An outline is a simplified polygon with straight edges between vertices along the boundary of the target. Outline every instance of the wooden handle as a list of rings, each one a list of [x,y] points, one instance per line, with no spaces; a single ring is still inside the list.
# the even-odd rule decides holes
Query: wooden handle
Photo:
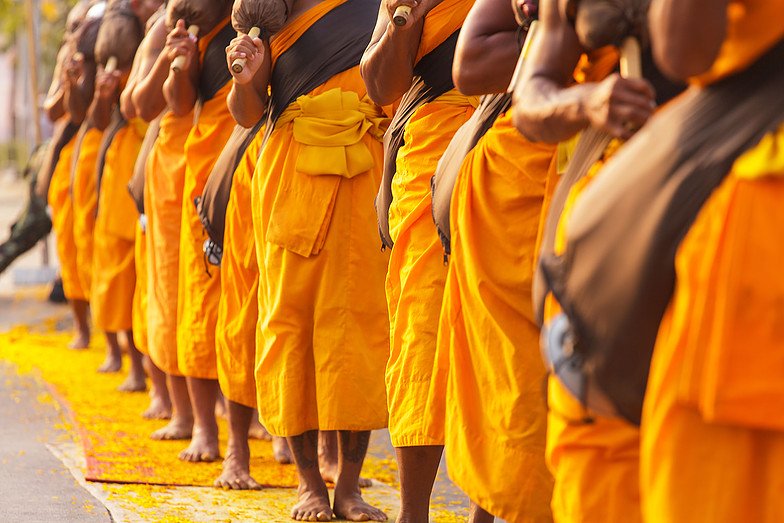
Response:
[[[107,73],[112,73],[117,70],[118,63],[118,59],[116,57],[112,56],[107,60],[107,62],[104,71]]]
[[[404,26],[408,23],[411,12],[411,7],[403,5],[397,7],[393,15],[393,23],[397,26]]]
[[[624,40],[620,50],[620,68],[621,76],[625,78],[642,78],[641,51],[638,40],[634,37],[629,37]]]
[[[246,58],[239,58],[234,60],[231,66],[232,71],[236,74],[242,73],[246,64]],[[249,30],[248,36],[253,39],[258,38],[261,32],[259,28],[254,26]]]
[[[177,73],[181,72],[185,64],[185,56],[177,56],[172,62],[171,66],[171,70]],[[190,35],[195,37],[198,36],[199,31],[199,27],[195,25],[190,25],[187,30]]]

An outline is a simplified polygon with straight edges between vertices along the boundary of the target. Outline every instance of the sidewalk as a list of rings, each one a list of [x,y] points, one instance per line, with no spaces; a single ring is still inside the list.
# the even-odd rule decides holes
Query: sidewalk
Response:
[[[153,521],[173,522],[178,521],[256,521],[268,523],[289,522],[289,509],[296,493],[291,489],[269,489],[253,492],[225,491],[209,488],[106,484],[85,482],[83,478],[84,458],[82,448],[67,429],[70,424],[63,408],[49,395],[46,384],[32,376],[20,376],[13,367],[3,362],[0,346],[0,415],[4,421],[0,427],[0,456],[5,474],[0,477],[0,490],[5,494],[0,502],[0,521],[26,523],[124,521],[130,522]],[[45,274],[42,270],[42,249],[40,245],[21,258],[0,277],[0,333],[20,324],[62,331],[71,329],[67,307],[47,303],[48,285],[23,285]],[[467,500],[449,480],[442,465],[433,494],[434,507],[432,520],[436,522],[464,521],[467,515]],[[0,179],[0,241],[6,237],[8,228],[26,201],[26,186],[20,181]],[[374,432],[368,458],[368,469],[386,468],[385,477],[395,474],[388,468],[395,460],[387,431]],[[393,522],[399,503],[399,493],[391,486],[376,482],[372,488],[363,491],[367,500],[385,509]],[[50,237],[50,265],[57,265],[54,244]]]

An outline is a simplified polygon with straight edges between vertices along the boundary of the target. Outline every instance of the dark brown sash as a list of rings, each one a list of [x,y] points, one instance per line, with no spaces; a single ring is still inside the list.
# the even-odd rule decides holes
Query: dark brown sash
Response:
[[[270,83],[272,92],[267,112],[268,116],[265,133],[265,142],[273,131],[277,120],[287,107],[299,97],[309,93],[336,75],[359,65],[362,55],[370,42],[379,7],[379,0],[349,0],[324,15],[305,31],[290,48],[280,55],[272,72]]]
[[[445,252],[445,260],[451,253],[450,212],[450,203],[454,186],[465,158],[492,126],[499,116],[511,108],[512,96],[509,92],[483,96],[477,109],[465,124],[457,131],[438,164],[435,174],[431,180],[433,218]]]
[[[558,257],[549,248],[542,252],[539,269],[548,289],[557,299],[565,314],[555,318],[543,336],[543,350],[552,367],[568,370],[567,387],[590,407],[601,404],[633,423],[639,423],[651,357],[661,319],[671,299],[675,282],[674,260],[679,245],[709,196],[724,180],[736,159],[784,121],[784,40],[745,70],[702,89],[694,87],[659,113],[614,156],[580,198],[569,221],[566,252]],[[547,225],[552,235],[555,220]],[[537,305],[541,308],[543,299],[539,296]]]
[[[197,211],[201,222],[211,241],[222,251],[224,239],[225,221],[228,204],[230,197],[234,174],[246,150],[261,128],[263,117],[254,127],[250,129],[237,125],[218,158],[210,174],[201,197],[196,200]]]
[[[392,248],[394,243],[389,233],[389,211],[392,201],[391,187],[396,170],[396,162],[398,151],[404,144],[404,134],[405,128],[416,110],[454,88],[452,77],[452,67],[459,29],[432,51],[420,59],[414,69],[414,75],[411,87],[403,97],[384,137],[384,146],[385,160],[383,176],[375,203],[382,248]]]
[[[146,168],[147,160],[157,138],[159,133],[161,117],[160,116],[149,124],[142,144],[134,166],[134,172],[127,186],[130,195],[133,200],[140,215],[145,215],[144,200],[144,196],[146,177]]]
[[[236,37],[236,32],[228,21],[226,24],[213,38],[208,45],[202,60],[199,77],[198,92],[198,97],[201,103],[211,100],[229,81],[231,77],[226,61],[226,48],[234,37]]]
[[[36,186],[36,194],[45,200],[47,199],[52,177],[60,158],[63,149],[76,135],[79,129],[79,125],[72,122],[66,117],[56,125],[51,139],[48,144],[41,168],[38,174]]]
[[[103,133],[101,143],[99,147],[96,165],[97,186],[97,190],[99,194],[106,160],[106,154],[118,132],[122,129],[127,126],[127,122],[123,117],[118,105],[113,111],[109,125]]]

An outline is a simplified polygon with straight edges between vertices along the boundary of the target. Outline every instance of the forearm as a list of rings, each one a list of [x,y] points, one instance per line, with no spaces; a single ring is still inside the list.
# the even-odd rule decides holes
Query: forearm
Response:
[[[649,21],[652,35],[651,39],[654,53],[657,63],[665,73],[675,78],[684,79],[706,72],[716,59],[726,34],[728,0],[656,0],[652,2],[649,14]]]
[[[184,116],[193,110],[197,100],[197,95],[196,88],[187,71],[175,72],[171,71],[163,85],[163,91],[164,97],[170,109],[175,116]]]
[[[453,69],[453,78],[456,86],[461,93],[468,95],[478,95],[503,92],[507,89],[515,68],[519,54],[516,31],[511,31],[485,35],[478,35],[465,39],[461,38],[458,42]]]
[[[261,119],[265,112],[267,101],[267,96],[262,94],[263,91],[259,90],[252,84],[240,84],[234,82],[227,101],[228,107],[236,122],[240,125],[246,128],[251,128]]]
[[[533,76],[518,87],[515,93],[516,102],[513,117],[514,124],[527,139],[538,142],[555,143],[569,139],[590,124],[585,106],[590,90],[595,88],[595,84],[579,84],[564,88],[547,78]]]
[[[149,122],[155,119],[160,113],[166,109],[167,101],[163,92],[163,86],[169,76],[170,62],[166,57],[164,53],[160,53],[149,73],[140,78],[133,91],[132,96],[132,100],[138,116],[143,119]]]
[[[388,105],[396,101],[410,88],[413,77],[413,70],[421,32],[421,27],[404,30],[397,29],[392,23],[387,23],[386,27],[378,40],[371,43],[364,55],[360,67],[361,73],[367,87],[368,94],[373,101],[380,105]]]
[[[112,113],[116,102],[115,101],[96,98],[90,110],[91,120],[93,124],[98,130],[103,131],[108,127],[111,120]]]
[[[82,88],[78,84],[67,89],[64,96],[65,106],[73,122],[80,123],[85,120],[89,106],[92,101],[91,97],[88,99]]]
[[[55,122],[65,115],[66,111],[65,102],[65,90],[61,87],[49,96],[44,103],[44,109],[48,118],[51,122]]]

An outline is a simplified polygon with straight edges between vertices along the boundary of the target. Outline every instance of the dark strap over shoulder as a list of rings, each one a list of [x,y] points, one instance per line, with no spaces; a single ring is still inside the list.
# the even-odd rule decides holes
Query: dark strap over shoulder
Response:
[[[47,199],[50,185],[52,177],[60,158],[63,149],[76,135],[79,129],[79,125],[68,120],[63,122],[58,123],[54,130],[53,136],[48,145],[46,151],[40,171],[39,170],[36,186],[36,192],[42,199]]]
[[[111,120],[109,125],[103,133],[101,143],[98,152],[96,167],[97,183],[97,188],[99,194],[106,160],[106,154],[115,137],[120,130],[127,126],[127,122],[123,117],[119,107],[116,107],[112,114]]]
[[[559,302],[566,316],[557,317],[543,338],[549,341],[543,348],[552,363],[571,368],[579,378],[571,391],[583,400],[597,398],[627,420],[639,424],[651,358],[661,320],[672,297],[675,283],[675,258],[679,245],[712,192],[724,181],[736,159],[784,121],[784,39],[746,70],[704,88],[693,88],[656,115],[614,157],[586,189],[574,209],[569,222],[566,252],[558,257],[550,250],[542,253],[539,269],[548,287]]]
[[[145,214],[144,201],[144,195],[146,179],[146,168],[147,160],[158,136],[160,128],[161,115],[149,124],[134,166],[134,172],[127,186],[130,195],[133,200],[140,215]]]
[[[227,66],[225,49],[236,35],[236,32],[230,23],[226,23],[224,27],[212,40],[207,47],[201,66],[199,77],[198,96],[202,103],[211,100],[232,77]]]
[[[457,30],[432,51],[420,59],[414,69],[414,75],[411,87],[403,97],[400,104],[384,137],[384,147],[385,161],[382,181],[375,202],[379,228],[383,246],[389,248],[394,246],[390,235],[388,214],[392,199],[391,187],[396,170],[396,162],[398,151],[404,144],[404,130],[416,110],[454,88],[452,77],[452,67],[459,31]]]
[[[264,119],[263,117],[254,127],[250,129],[237,125],[218,158],[210,174],[201,197],[195,202],[200,220],[212,242],[222,250],[224,239],[225,219],[233,181],[234,174],[248,147],[261,129]]]
[[[452,193],[463,163],[466,157],[493,125],[500,115],[507,111],[511,107],[512,99],[511,92],[483,96],[479,105],[475,112],[455,134],[439,162],[434,175],[431,180],[432,198],[432,211],[435,224],[447,258],[451,253],[450,206]]]
[[[361,58],[371,39],[380,4],[379,0],[348,0],[323,16],[304,32],[291,47],[284,52],[277,60],[271,76],[271,95],[268,111],[268,118],[265,139],[272,133],[276,121],[289,105],[299,97],[307,94],[336,75],[359,65]]]

